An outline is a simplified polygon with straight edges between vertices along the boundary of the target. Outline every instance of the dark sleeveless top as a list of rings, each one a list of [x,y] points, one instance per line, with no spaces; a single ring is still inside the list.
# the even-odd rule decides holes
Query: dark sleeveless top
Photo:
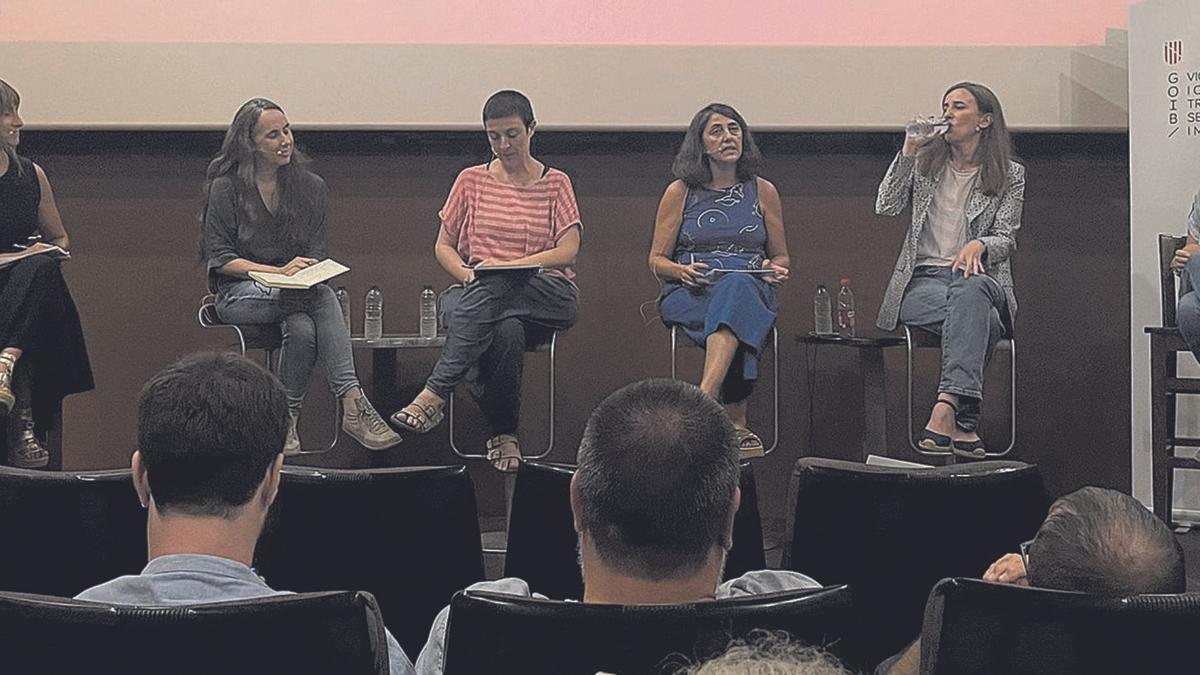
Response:
[[[8,170],[0,179],[0,252],[11,252],[14,244],[24,244],[28,237],[36,233],[38,221],[38,208],[41,198],[41,189],[33,162],[25,158],[18,158],[17,163],[10,161]]]

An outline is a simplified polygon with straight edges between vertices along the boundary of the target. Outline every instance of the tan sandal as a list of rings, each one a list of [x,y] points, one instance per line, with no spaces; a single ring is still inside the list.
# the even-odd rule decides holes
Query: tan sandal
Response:
[[[517,471],[522,457],[517,437],[510,434],[502,434],[489,439],[486,443],[487,452],[486,459],[491,462],[496,470],[505,473],[513,473]]]
[[[755,458],[760,458],[765,456],[765,447],[759,436],[747,428],[743,427],[735,427],[736,438],[739,450],[739,460],[743,460]]]
[[[428,405],[423,406],[414,401],[391,415],[390,420],[397,427],[417,433],[426,433],[436,427],[445,417],[444,406]]]

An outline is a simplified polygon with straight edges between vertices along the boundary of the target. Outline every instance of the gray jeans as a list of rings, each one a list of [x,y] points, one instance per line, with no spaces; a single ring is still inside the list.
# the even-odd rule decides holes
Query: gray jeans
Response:
[[[445,399],[476,365],[480,390],[474,391],[495,433],[514,433],[517,423],[526,329],[534,329],[543,335],[549,330],[565,330],[575,323],[577,316],[577,291],[569,281],[557,275],[543,274],[500,273],[481,276],[464,288],[450,288],[442,297],[447,339],[439,359],[426,383],[426,388]]]
[[[319,359],[325,372],[329,388],[339,398],[359,385],[354,366],[349,334],[333,289],[323,283],[306,290],[292,290],[268,288],[250,280],[221,283],[216,304],[217,316],[227,324],[280,324],[282,335],[279,375],[285,389],[290,410],[301,408],[315,362]]]
[[[978,410],[983,388],[983,371],[1004,331],[1001,313],[1007,312],[1005,293],[998,283],[987,274],[977,274],[964,278],[961,272],[952,272],[948,266],[921,266],[916,268],[901,302],[899,318],[902,323],[938,334],[942,339],[941,377],[937,391],[969,398],[960,404],[961,413],[957,418],[960,427],[973,431],[978,421]]]

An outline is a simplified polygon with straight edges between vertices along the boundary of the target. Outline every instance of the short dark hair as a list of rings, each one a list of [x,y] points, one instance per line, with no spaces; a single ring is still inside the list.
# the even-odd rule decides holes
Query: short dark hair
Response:
[[[263,481],[266,470],[283,450],[287,431],[288,411],[285,393],[278,379],[256,363],[232,353],[200,353],[187,356],[156,373],[141,390],[138,408],[138,444],[156,506],[161,511],[177,511],[188,515],[233,518],[249,502]]]
[[[1031,585],[1044,588],[1121,596],[1145,593],[1180,593],[1185,590],[1186,574],[1182,547],[1170,529],[1134,498],[1114,490],[1095,487],[1086,487],[1058,499],[1051,507],[1048,515],[1030,546],[1027,573]]]
[[[526,129],[530,128],[535,119],[531,102],[525,95],[518,91],[512,90],[502,90],[489,97],[485,103],[482,114],[483,123],[486,124],[489,120],[515,116],[520,118]]]
[[[736,165],[736,175],[739,181],[746,181],[757,177],[762,161],[762,157],[750,129],[745,120],[732,106],[720,103],[710,103],[695,114],[687,130],[683,141],[672,165],[672,174],[690,187],[700,187],[712,182],[712,174],[703,140],[704,130],[713,114],[719,114],[734,120],[742,130],[742,153]]]
[[[720,405],[694,385],[667,379],[651,379],[630,384],[608,396],[590,415],[579,447],[576,480],[582,513],[576,514],[582,527],[590,536],[602,561],[626,573],[646,579],[682,577],[702,567],[713,547],[722,545],[724,530],[739,481],[737,446],[733,425]]]

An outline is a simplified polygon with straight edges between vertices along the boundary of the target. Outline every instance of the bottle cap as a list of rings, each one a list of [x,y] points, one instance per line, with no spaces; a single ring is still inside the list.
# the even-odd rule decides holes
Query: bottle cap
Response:
[[[840,281],[841,285],[846,286],[850,285],[851,280],[849,276],[845,276],[840,279]]]

